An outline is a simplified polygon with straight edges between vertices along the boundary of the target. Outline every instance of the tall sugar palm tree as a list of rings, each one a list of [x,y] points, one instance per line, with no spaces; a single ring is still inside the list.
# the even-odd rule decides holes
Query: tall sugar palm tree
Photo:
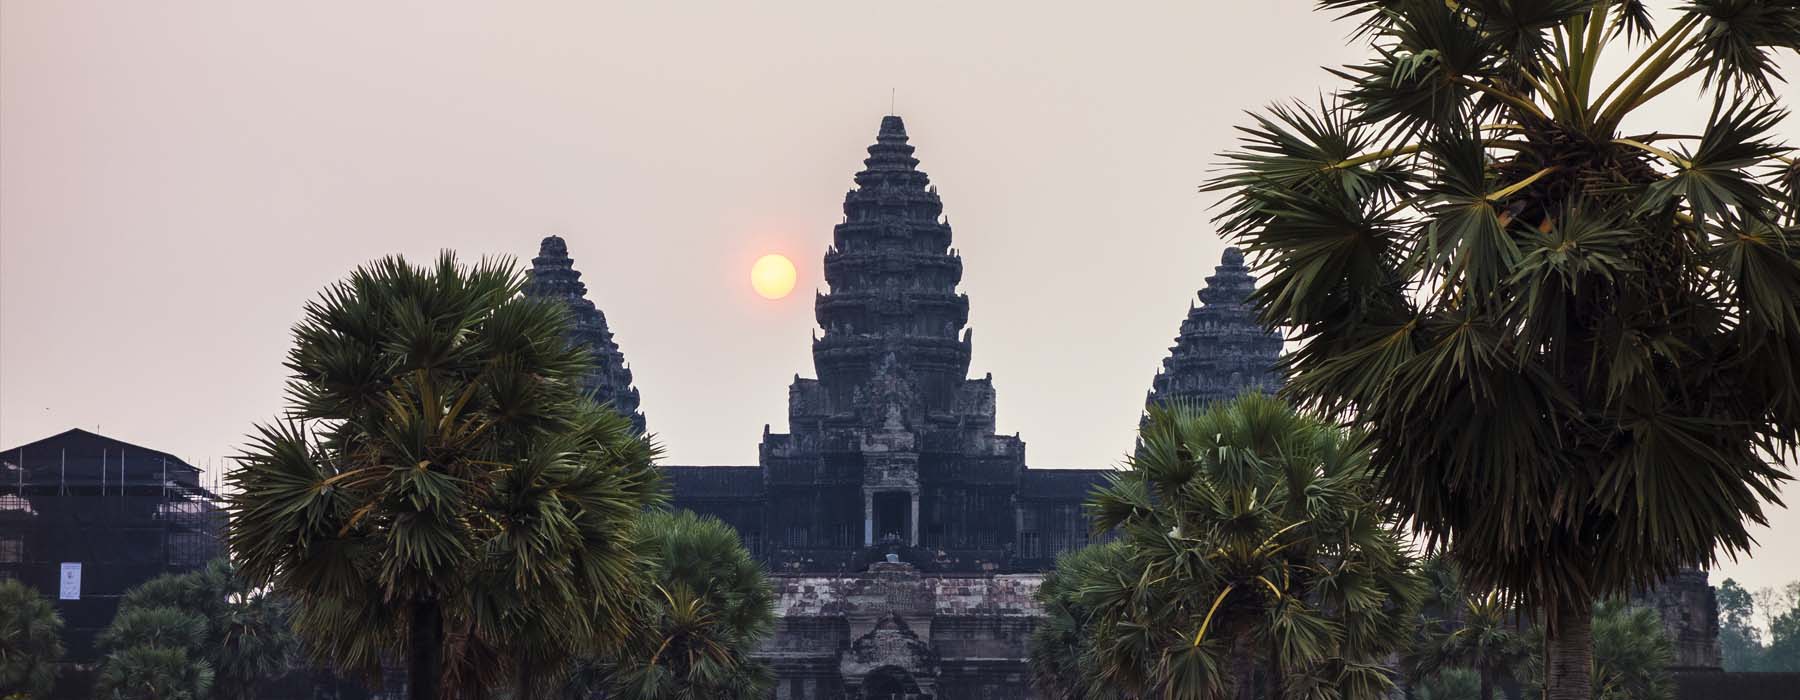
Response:
[[[1131,565],[1124,575],[1099,576],[1083,585],[1076,600],[1089,616],[1091,672],[1103,683],[1135,696],[1252,699],[1260,694],[1298,696],[1325,694],[1354,699],[1385,697],[1394,685],[1382,663],[1405,643],[1422,587],[1392,525],[1392,513],[1373,495],[1358,440],[1267,396],[1251,394],[1203,409],[1154,407],[1140,433],[1141,446],[1127,468],[1089,501],[1096,531],[1116,530]]]
[[[38,592],[15,579],[0,579],[0,690],[0,700],[34,700],[47,697],[56,683],[57,665],[65,651],[61,638],[63,621],[50,602]]]
[[[1338,70],[1342,87],[1316,105],[1277,106],[1256,115],[1210,188],[1226,193],[1219,221],[1266,273],[1255,298],[1266,322],[1291,328],[1295,347],[1283,360],[1289,397],[1363,424],[1370,433],[1374,473],[1427,539],[1447,543],[1475,588],[1498,588],[1548,615],[1551,654],[1548,681],[1553,700],[1587,700],[1590,694],[1591,603],[1745,549],[1783,473],[1774,461],[1795,451],[1800,408],[1800,166],[1770,132],[1787,116],[1776,100],[1775,55],[1800,49],[1800,6],[1788,0],[1692,0],[1659,25],[1638,0],[1324,0],[1320,7],[1359,18],[1375,52],[1367,62]],[[1647,124],[1644,106],[1657,99],[1697,101],[1707,116],[1692,123]]]
[[[404,658],[412,698],[480,698],[524,668],[554,668],[596,643],[621,639],[633,622],[623,613],[637,594],[638,559],[631,534],[638,513],[661,498],[652,463],[658,451],[625,418],[580,396],[579,377],[592,363],[585,351],[564,341],[566,311],[554,301],[522,297],[523,276],[509,260],[462,266],[448,252],[429,268],[391,257],[361,268],[307,305],[286,364],[291,373],[286,421],[259,427],[232,474],[230,547],[245,578],[292,601],[296,629],[318,660],[373,674],[385,657]]]

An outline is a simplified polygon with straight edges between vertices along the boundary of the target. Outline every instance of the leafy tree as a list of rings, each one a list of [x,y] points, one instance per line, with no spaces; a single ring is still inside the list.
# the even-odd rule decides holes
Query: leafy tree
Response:
[[[141,607],[122,604],[112,622],[96,639],[96,644],[104,653],[95,685],[95,700],[205,700],[212,686],[214,675],[212,666],[206,658],[209,639],[206,619],[196,612],[168,606]]]
[[[620,697],[665,700],[726,698],[745,699],[764,697],[772,688],[773,676],[767,665],[749,656],[774,629],[773,590],[762,568],[743,547],[735,530],[714,518],[682,511],[647,513],[639,524],[642,557],[649,563],[650,585],[639,605],[638,621],[618,652],[584,672],[571,686],[604,689]]]
[[[1732,579],[1726,579],[1717,590],[1716,598],[1718,607],[1721,651],[1723,668],[1727,671],[1756,671],[1762,667],[1764,650],[1761,637],[1761,630],[1757,625],[1755,617],[1755,605],[1752,595]]]
[[[196,647],[214,672],[211,696],[215,700],[254,700],[259,686],[289,671],[297,645],[285,610],[269,592],[250,588],[229,561],[221,558],[200,571],[159,576],[129,591],[121,602],[120,615],[135,609],[167,609],[195,617],[204,622],[205,645]]]
[[[1496,684],[1513,682],[1517,669],[1530,657],[1531,651],[1516,624],[1515,610],[1497,593],[1472,594],[1464,589],[1453,564],[1443,557],[1432,557],[1422,565],[1424,578],[1431,582],[1433,591],[1414,648],[1403,660],[1403,666],[1410,680],[1423,687],[1439,687],[1442,694],[1453,685],[1460,688],[1460,679],[1453,684],[1443,679],[1445,673],[1470,672],[1475,681],[1474,698],[1493,700]]]
[[[638,560],[630,533],[639,512],[661,498],[653,463],[658,451],[614,411],[595,405],[579,393],[579,378],[592,364],[585,351],[565,341],[566,311],[556,301],[522,297],[523,275],[508,261],[462,266],[448,252],[429,268],[393,256],[361,268],[307,305],[285,365],[291,371],[286,422],[260,427],[232,474],[230,547],[247,580],[292,600],[295,627],[315,659],[373,675],[384,657],[405,658],[412,698],[481,697],[495,687],[538,674],[554,677],[578,651],[622,639],[634,622],[626,612],[637,596]]]
[[[1077,604],[1088,613],[1088,673],[1125,694],[1204,698],[1256,698],[1259,685],[1290,696],[1329,694],[1351,699],[1384,697],[1394,686],[1382,662],[1405,643],[1421,587],[1392,527],[1391,513],[1373,494],[1358,436],[1347,435],[1272,398],[1255,394],[1200,410],[1185,407],[1153,408],[1140,434],[1141,447],[1123,472],[1089,501],[1096,531],[1115,530],[1131,563],[1125,574],[1081,584]]]
[[[33,589],[14,579],[0,579],[0,690],[0,700],[33,700],[46,697],[54,686],[57,675],[57,665],[65,651],[61,638],[63,620],[49,601]]]
[[[1800,180],[1792,150],[1769,137],[1785,114],[1774,102],[1774,54],[1800,48],[1800,5],[1784,0],[1692,0],[1659,30],[1639,0],[1322,0],[1319,6],[1360,18],[1375,55],[1336,72],[1345,87],[1316,105],[1278,106],[1256,116],[1222,174],[1206,186],[1227,193],[1219,221],[1266,273],[1254,298],[1266,322],[1291,328],[1295,349],[1282,359],[1288,397],[1358,422],[1371,432],[1373,473],[1429,541],[1447,542],[1475,588],[1500,590],[1548,613],[1551,700],[1586,700],[1591,694],[1591,604],[1748,548],[1747,522],[1764,522],[1763,506],[1786,475],[1770,460],[1794,454],[1800,413]],[[1697,89],[1712,108],[1704,124],[1637,125],[1640,108],[1661,95],[1691,99]],[[1600,66],[1616,51],[1624,72],[1612,79]]]
[[[1764,652],[1760,670],[1775,672],[1800,672],[1800,582],[1794,582],[1777,591],[1769,591],[1760,602],[1770,617],[1770,643]]]

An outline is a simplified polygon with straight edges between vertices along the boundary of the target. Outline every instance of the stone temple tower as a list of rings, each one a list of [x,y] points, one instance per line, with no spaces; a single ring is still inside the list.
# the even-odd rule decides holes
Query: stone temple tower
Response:
[[[584,380],[584,389],[600,402],[609,404],[630,418],[640,434],[645,431],[645,419],[639,408],[640,398],[638,390],[632,386],[632,374],[607,325],[604,314],[586,297],[587,287],[580,281],[581,273],[574,269],[565,241],[557,235],[542,239],[538,256],[533,259],[524,294],[534,297],[559,299],[567,304],[571,314],[570,340],[588,348],[596,367]]]
[[[1201,304],[1191,308],[1147,396],[1147,404],[1189,403],[1196,406],[1232,398],[1244,391],[1274,392],[1280,381],[1272,369],[1284,343],[1279,334],[1256,323],[1256,312],[1247,301],[1256,286],[1240,250],[1227,247],[1213,275],[1206,278],[1206,286],[1197,293]]]
[[[817,379],[796,378],[789,392],[790,434],[766,434],[760,449],[769,501],[774,564],[833,569],[855,564],[830,560],[845,555],[863,557],[875,550],[899,549],[909,561],[949,568],[1004,561],[1015,530],[1014,499],[1024,465],[1022,441],[1015,436],[995,436],[995,393],[990,378],[968,379],[971,350],[967,297],[956,290],[963,270],[939,196],[915,158],[901,117],[887,116],[843,203],[843,216],[822,261],[829,291],[815,297],[815,316],[823,332],[811,345]]]

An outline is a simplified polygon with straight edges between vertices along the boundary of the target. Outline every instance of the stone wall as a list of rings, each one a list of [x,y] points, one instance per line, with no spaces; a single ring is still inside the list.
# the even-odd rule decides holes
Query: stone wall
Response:
[[[829,576],[785,575],[773,577],[777,592],[777,633],[758,655],[772,664],[778,677],[775,697],[782,700],[805,700],[883,696],[896,691],[921,697],[1019,699],[1036,697],[1029,688],[1028,640],[1042,612],[1034,597],[1043,577],[1037,574],[960,577],[924,575],[903,563],[876,563],[867,573]]]

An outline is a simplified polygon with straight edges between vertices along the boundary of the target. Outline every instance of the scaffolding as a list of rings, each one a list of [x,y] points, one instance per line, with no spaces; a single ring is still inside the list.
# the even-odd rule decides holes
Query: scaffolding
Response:
[[[200,470],[168,454],[85,431],[73,430],[0,453],[0,578],[16,578],[52,599],[64,619],[70,661],[96,659],[92,638],[112,621],[120,598],[128,590],[160,574],[195,570],[223,553],[222,538],[227,518],[217,495],[200,484]],[[65,578],[69,564],[79,568],[73,586]]]

